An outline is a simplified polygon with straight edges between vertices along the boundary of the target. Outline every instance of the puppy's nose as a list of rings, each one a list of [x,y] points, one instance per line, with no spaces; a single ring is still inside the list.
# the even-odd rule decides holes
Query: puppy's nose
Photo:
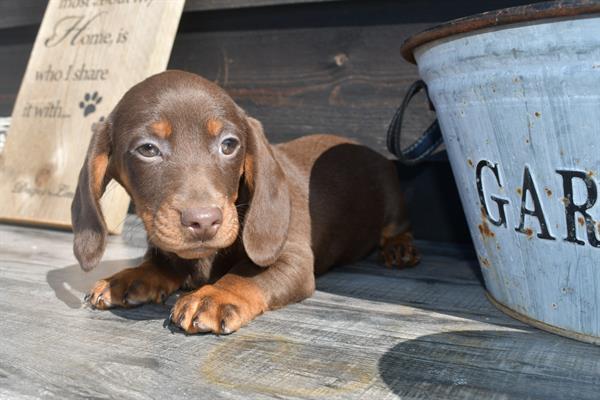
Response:
[[[194,208],[186,209],[181,212],[181,223],[197,237],[201,240],[208,240],[215,236],[222,222],[222,213],[220,209],[216,207],[203,207],[201,208]]]

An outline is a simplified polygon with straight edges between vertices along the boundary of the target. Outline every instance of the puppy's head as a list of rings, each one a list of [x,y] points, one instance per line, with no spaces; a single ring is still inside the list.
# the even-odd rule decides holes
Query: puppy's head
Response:
[[[267,266],[276,260],[287,237],[290,212],[290,202],[282,171],[274,156],[258,121],[247,116],[221,88],[196,75],[180,71],[168,71],[149,78],[129,90],[106,120],[95,127],[72,206],[72,219],[75,236],[74,252],[83,269],[88,270],[97,265],[104,251],[107,232],[99,201],[109,180],[115,179],[128,191],[145,226],[149,240],[154,246],[188,260],[208,257],[233,244],[240,232],[237,203],[240,182],[245,184],[251,196],[243,225],[243,244],[250,258],[258,265]]]

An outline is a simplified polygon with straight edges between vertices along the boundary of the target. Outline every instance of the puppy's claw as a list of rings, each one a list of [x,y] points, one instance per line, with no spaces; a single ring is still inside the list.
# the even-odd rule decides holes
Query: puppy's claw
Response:
[[[227,328],[226,324],[225,319],[223,319],[221,320],[220,329],[220,334],[222,334],[226,335],[231,333],[231,331]]]
[[[173,322],[172,320],[173,314],[173,312],[172,309],[168,317],[163,322],[163,328],[167,328],[171,326]],[[172,333],[172,328],[171,331]]]

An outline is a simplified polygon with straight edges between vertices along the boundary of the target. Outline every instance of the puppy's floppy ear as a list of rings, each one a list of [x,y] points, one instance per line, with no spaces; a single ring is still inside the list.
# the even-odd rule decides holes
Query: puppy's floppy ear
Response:
[[[261,123],[255,119],[247,116],[247,122],[249,127],[246,156],[244,167],[244,178],[251,194],[250,206],[245,218],[242,238],[245,250],[250,258],[255,264],[265,267],[274,263],[279,256],[287,239],[290,217],[290,198],[288,188],[283,171],[273,154],[272,150],[263,132]]]
[[[99,201],[111,177],[107,174],[111,144],[111,123],[102,121],[93,126],[94,132],[90,142],[86,158],[80,173],[77,187],[71,208],[71,213],[74,236],[74,253],[82,269],[88,271],[92,269],[99,263],[105,248],[107,233],[107,229]]]

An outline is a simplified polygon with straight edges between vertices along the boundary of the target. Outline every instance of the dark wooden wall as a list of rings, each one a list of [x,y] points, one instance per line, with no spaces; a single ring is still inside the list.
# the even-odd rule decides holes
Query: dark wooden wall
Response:
[[[262,121],[271,140],[277,142],[312,133],[332,133],[350,136],[389,156],[385,149],[385,135],[388,124],[406,89],[417,77],[416,67],[404,61],[398,52],[402,42],[412,34],[447,20],[489,10],[527,3],[513,0],[396,0],[195,0],[187,2],[168,67],[196,72],[221,84],[244,109]],[[449,166],[442,153],[438,159],[413,168],[400,167],[399,172],[405,184],[417,237],[434,240],[469,241]],[[0,116],[10,115],[44,9],[42,0],[5,0],[0,3]],[[422,99],[413,110],[405,125],[407,140],[415,138],[432,118]]]

